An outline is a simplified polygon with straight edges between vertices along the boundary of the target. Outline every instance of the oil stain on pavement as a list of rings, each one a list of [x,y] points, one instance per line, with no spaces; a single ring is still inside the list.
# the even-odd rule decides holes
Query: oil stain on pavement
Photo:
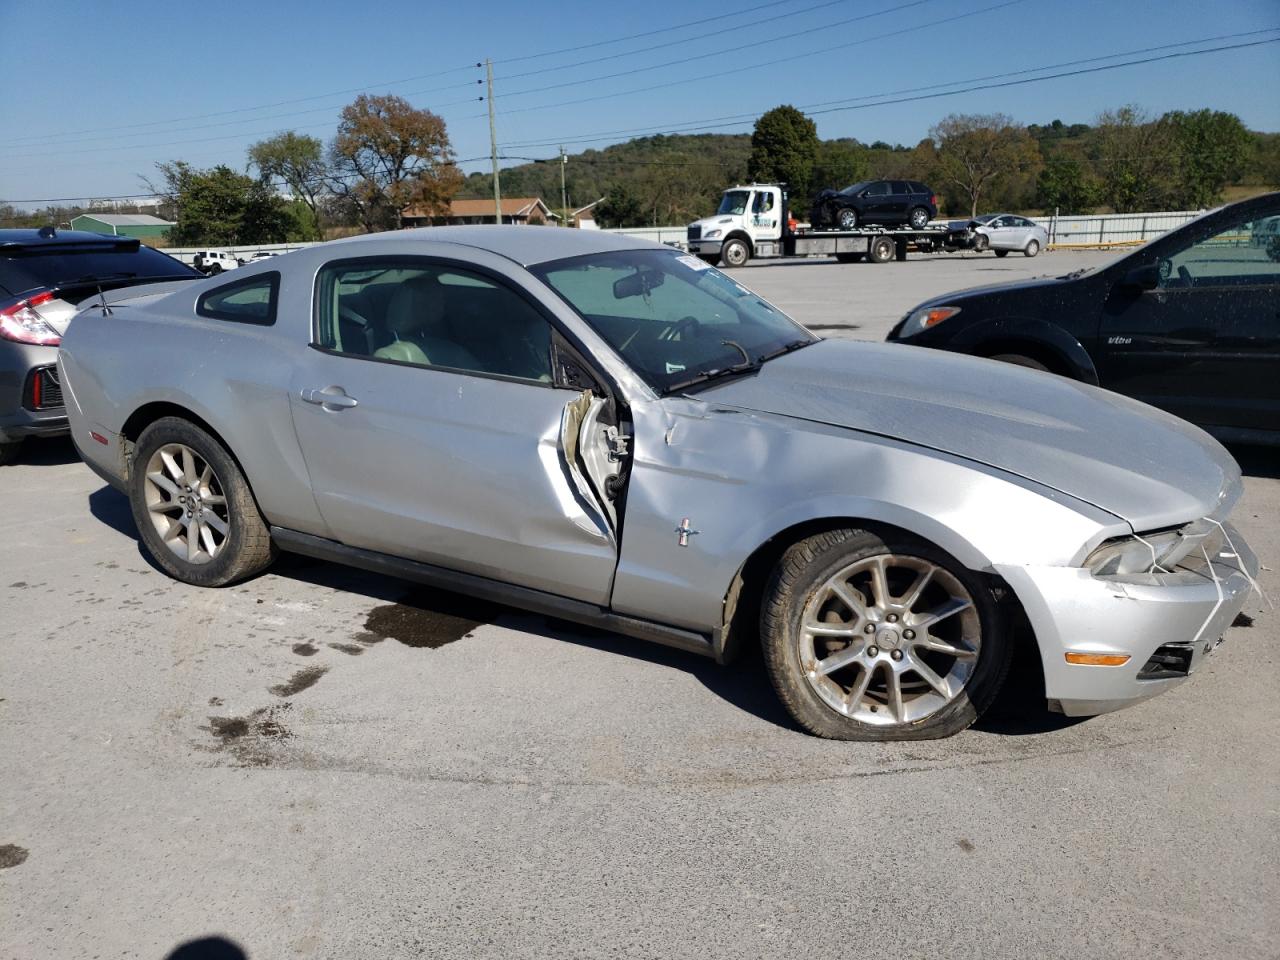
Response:
[[[0,845],[0,869],[5,869],[15,867],[20,865],[27,860],[29,853],[25,848],[12,844]]]
[[[436,649],[467,636],[479,627],[490,623],[509,608],[455,594],[424,587],[408,593],[398,602],[375,607],[367,616],[364,631],[356,635],[355,639],[366,646],[388,639],[394,639],[409,647]]]
[[[270,742],[287,740],[293,736],[284,724],[282,718],[292,705],[288,703],[266,708],[261,708],[243,717],[209,717],[209,726],[201,728],[211,733],[217,742],[216,751],[228,751],[242,766],[268,766],[272,760],[272,755],[268,748]]]
[[[270,687],[269,692],[279,697],[289,697],[301,692],[315,685],[324,674],[328,671],[329,667],[315,666],[297,671],[287,682]]]

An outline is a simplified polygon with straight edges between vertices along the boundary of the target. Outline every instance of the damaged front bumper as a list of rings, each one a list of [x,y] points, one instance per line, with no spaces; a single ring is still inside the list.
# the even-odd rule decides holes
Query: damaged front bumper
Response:
[[[1168,572],[1121,578],[1096,577],[1086,568],[1001,566],[995,568],[1018,596],[1034,631],[1042,660],[1049,709],[1071,716],[1087,716],[1113,711],[1159,694],[1186,679],[1214,651],[1254,587],[1259,564],[1240,534],[1224,523],[1224,542],[1211,556]],[[1076,660],[1100,660],[1118,665],[1070,662],[1069,655]]]

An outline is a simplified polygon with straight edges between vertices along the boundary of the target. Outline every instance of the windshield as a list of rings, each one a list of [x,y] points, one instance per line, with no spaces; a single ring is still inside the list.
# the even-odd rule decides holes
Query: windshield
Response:
[[[593,327],[657,393],[665,393],[697,376],[756,363],[785,348],[816,342],[817,338],[749,290],[697,258],[665,250],[628,250],[571,258],[534,267],[531,272],[550,287]]]
[[[750,191],[735,190],[726,192],[723,196],[722,201],[717,211],[717,215],[739,215],[744,213],[750,197]]]
[[[847,195],[855,195],[870,185],[870,180],[856,183],[841,190],[840,193]]]
[[[985,215],[980,215],[974,218],[975,222],[982,223],[988,223],[995,219],[997,215],[991,214],[987,214]]]

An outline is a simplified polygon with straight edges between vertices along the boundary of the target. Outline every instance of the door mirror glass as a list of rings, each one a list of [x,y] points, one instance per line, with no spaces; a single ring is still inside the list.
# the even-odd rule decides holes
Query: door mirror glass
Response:
[[[1157,288],[1160,284],[1161,275],[1159,266],[1153,263],[1133,268],[1127,272],[1121,282],[1121,286],[1135,290],[1148,290]]]

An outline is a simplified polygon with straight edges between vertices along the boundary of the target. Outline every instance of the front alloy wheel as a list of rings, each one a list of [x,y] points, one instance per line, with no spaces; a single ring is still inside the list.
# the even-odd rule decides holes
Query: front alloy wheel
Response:
[[[767,595],[762,620],[762,638],[771,677],[783,703],[802,726],[821,736],[853,740],[921,739],[948,736],[969,726],[993,699],[1008,668],[1010,651],[991,592],[982,580],[930,545],[902,535],[882,538],[868,531],[845,529],[811,537],[790,548],[781,561]]]

